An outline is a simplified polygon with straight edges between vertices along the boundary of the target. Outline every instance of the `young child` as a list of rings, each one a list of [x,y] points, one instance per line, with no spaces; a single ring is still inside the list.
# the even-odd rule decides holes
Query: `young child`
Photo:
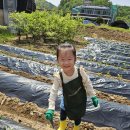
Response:
[[[49,103],[49,107],[46,113],[45,112],[46,119],[50,120],[54,119],[53,118],[55,107],[55,101],[57,96],[58,90],[61,86],[63,93],[63,97],[61,100],[60,109],[61,107],[60,116],[60,124],[58,130],[65,130],[67,125],[66,120],[67,116],[70,120],[74,120],[75,123],[74,128],[73,130],[79,130],[79,126],[81,122],[81,117],[83,117],[85,113],[86,109],[86,104],[87,96],[91,96],[92,101],[94,106],[97,107],[98,103],[98,100],[96,96],[91,82],[88,76],[82,67],[78,68],[75,66],[76,58],[76,50],[74,46],[68,43],[66,43],[58,46],[57,51],[57,59],[58,63],[61,68],[60,72],[54,75],[54,81],[50,92]]]

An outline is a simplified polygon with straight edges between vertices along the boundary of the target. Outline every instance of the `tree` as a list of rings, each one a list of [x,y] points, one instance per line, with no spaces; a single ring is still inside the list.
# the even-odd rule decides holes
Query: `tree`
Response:
[[[113,3],[108,0],[92,0],[92,4],[98,6],[106,6],[110,7],[112,4]]]
[[[84,0],[61,0],[59,7],[59,9],[63,10],[64,14],[69,13],[67,12],[71,12],[72,8],[79,5],[82,5]]]
[[[36,0],[36,5],[37,9],[45,10],[44,9],[50,10],[54,8],[55,8],[55,6],[49,2],[48,2],[44,0]]]
[[[126,6],[118,6],[118,11],[117,15],[116,20],[123,20],[128,23],[130,23],[130,7]]]

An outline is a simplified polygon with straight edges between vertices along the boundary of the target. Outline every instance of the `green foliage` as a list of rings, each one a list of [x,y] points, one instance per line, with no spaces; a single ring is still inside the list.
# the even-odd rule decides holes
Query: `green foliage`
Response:
[[[88,23],[88,24],[83,25],[86,27],[96,27],[96,25],[92,23]]]
[[[130,32],[130,29],[119,28],[117,27],[112,27],[105,24],[103,24],[100,26],[96,28],[106,28],[106,29],[118,31],[123,32]]]
[[[3,119],[3,117],[4,116],[0,115],[0,119]]]
[[[55,6],[49,2],[48,2],[44,0],[34,0],[36,1],[36,5],[37,9],[44,10],[45,9],[50,10],[54,8],[56,8],[56,6]]]
[[[7,26],[1,26],[0,24],[0,34],[4,34],[8,32]]]
[[[8,41],[12,39],[14,36],[15,35],[11,34],[7,27],[8,26],[1,26],[0,24],[0,43],[3,43],[4,41]]]
[[[80,5],[82,5],[84,0],[71,0],[69,1],[63,0],[60,1],[59,9],[63,10],[64,14],[69,13],[70,13],[73,7]]]
[[[66,15],[67,12],[71,12],[72,8],[79,5],[83,5],[84,4],[84,0],[71,0],[69,1],[65,0],[61,0],[59,7],[60,10],[61,8]],[[110,7],[112,4],[113,3],[108,0],[91,0],[92,4],[93,5],[102,6],[106,6]]]
[[[94,25],[93,23],[88,23],[90,24],[86,24],[83,26],[87,27],[100,28],[110,30],[118,31],[122,32],[126,32],[129,33],[130,31],[130,29],[119,28],[117,27],[112,27],[106,24],[102,24],[99,26]]]
[[[126,6],[118,6],[118,11],[117,15],[116,20],[123,20],[128,23],[130,23],[130,7]]]
[[[34,40],[42,38],[45,40],[45,39],[50,38],[58,42],[58,43],[70,40],[74,40],[73,39],[77,32],[77,29],[79,25],[81,26],[80,20],[74,20],[70,15],[70,14],[65,15],[64,17],[54,12],[49,12],[45,11],[41,12],[37,11],[30,14],[26,14],[25,12],[19,13],[14,13],[10,15],[10,17],[12,20],[13,21],[11,25],[10,23],[10,26],[18,30],[20,30],[20,35],[23,34],[32,34],[34,38]]]
[[[100,25],[101,24],[105,23],[102,17],[97,17],[97,20],[96,18],[95,22]]]
[[[50,27],[50,31],[53,32],[54,36],[58,41],[59,42],[63,42],[68,40],[72,40],[74,37],[77,31],[78,23],[77,21],[72,19],[70,15],[71,14],[67,14],[67,15],[63,17],[58,15],[54,15],[53,13],[52,17],[53,15],[53,20],[51,20],[51,24],[52,26]]]
[[[14,129],[9,127],[9,126],[5,127],[4,126],[3,130],[14,130]]]
[[[69,12],[71,12],[72,8],[79,5],[82,5],[84,0],[68,0],[70,1],[66,0],[61,0],[59,7],[59,9],[63,11],[63,14],[65,14]],[[130,23],[130,7],[126,6],[118,6],[118,12],[116,18],[116,20],[123,20],[128,23]],[[112,7],[112,2],[109,0],[91,0],[93,6],[94,5],[99,6],[103,6]]]
[[[112,4],[113,3],[108,0],[92,0],[92,4],[98,6],[106,6],[110,7]]]

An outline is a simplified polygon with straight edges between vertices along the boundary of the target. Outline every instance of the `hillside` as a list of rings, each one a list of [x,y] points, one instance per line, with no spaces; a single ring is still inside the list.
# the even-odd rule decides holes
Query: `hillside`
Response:
[[[115,28],[111,27],[109,28],[103,27],[89,26],[91,27],[86,27],[82,32],[81,30],[81,35],[93,37],[93,35],[96,35],[97,38],[101,38],[109,40],[115,40],[125,42],[130,43],[130,31],[128,30],[123,29],[119,28]]]
[[[56,8],[56,6],[49,2],[44,0],[36,0],[36,5],[37,9],[41,9],[41,10],[45,9],[50,10],[54,8]]]

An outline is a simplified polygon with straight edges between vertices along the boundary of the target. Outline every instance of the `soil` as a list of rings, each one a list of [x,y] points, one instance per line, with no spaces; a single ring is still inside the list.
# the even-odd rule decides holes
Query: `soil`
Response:
[[[10,119],[34,129],[39,130],[54,130],[50,127],[52,127],[49,122],[45,119],[45,115],[43,114],[47,111],[45,109],[41,108],[40,108],[35,104],[31,102],[24,102],[26,103],[20,102],[20,100],[19,99],[15,97],[11,98],[6,96],[5,94],[1,93],[0,94],[0,103],[1,101],[0,107],[0,111],[1,119],[4,115],[4,117],[8,117]],[[82,121],[80,128],[82,130],[116,130],[113,128],[101,127],[97,127],[90,123],[85,122],[84,124]],[[55,116],[54,120],[55,128],[58,128],[59,122],[59,113],[57,112],[55,112]],[[68,120],[67,121],[68,123],[67,130],[72,130],[73,128],[73,122]]]
[[[98,28],[92,27],[88,27],[83,31],[82,32],[84,35],[92,37],[95,36],[98,38],[101,38],[109,40],[121,41],[122,42],[130,43],[130,32],[124,32],[115,30],[111,30],[104,28]]]
[[[0,108],[0,115],[3,116],[4,116],[16,121],[17,122],[38,130],[52,130],[50,123],[46,120],[44,114],[46,110],[37,106],[37,105],[31,102],[26,102],[24,103],[20,101],[20,99],[13,97],[9,97],[2,93],[0,93],[0,103],[1,101]],[[83,36],[89,36],[93,37],[104,38],[110,40],[117,40],[130,43],[130,33],[124,33],[117,31],[112,31],[104,28],[98,29],[93,28],[95,27],[88,27],[90,28],[86,28],[84,32],[81,32],[85,35]],[[29,45],[25,43],[28,41],[23,38],[20,45],[19,43],[18,45],[19,41],[15,40],[12,42],[6,44],[8,44],[36,51],[39,51],[47,53],[55,54],[55,51],[54,51],[56,47],[55,44],[49,43],[45,43],[31,44]],[[111,94],[104,93],[99,91],[96,91],[97,95],[99,98],[114,102],[118,102],[118,103],[130,105],[130,100],[124,97]],[[7,72],[16,74],[21,75],[25,77],[41,81],[46,82],[52,84],[52,81],[46,77],[42,76],[33,76],[27,73],[19,71],[10,70],[9,68],[2,66],[0,66],[0,70],[6,71]],[[83,122],[82,121],[80,128],[82,130],[115,130],[114,128],[106,127],[98,127],[91,123]],[[74,40],[78,43],[83,43],[77,45],[75,44],[77,49],[83,48],[86,44],[86,42],[82,37],[78,36]],[[54,121],[55,127],[57,128],[59,124],[59,113],[57,112],[55,112],[55,116]],[[69,125],[68,126],[67,130],[72,130],[73,126],[73,122],[68,120],[67,120]]]

